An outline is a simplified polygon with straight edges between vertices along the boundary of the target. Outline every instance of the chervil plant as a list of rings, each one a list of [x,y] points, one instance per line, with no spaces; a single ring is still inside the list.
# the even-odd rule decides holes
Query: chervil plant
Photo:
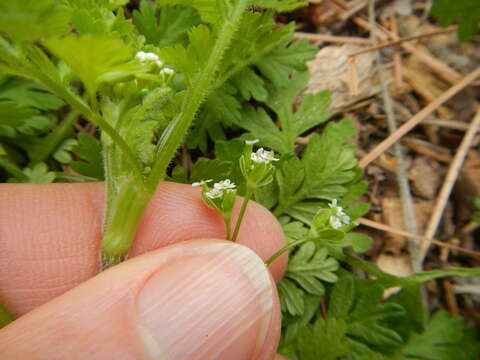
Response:
[[[327,92],[301,96],[309,78],[305,62],[315,56],[316,48],[305,41],[293,41],[293,24],[278,28],[274,20],[275,13],[293,10],[306,3],[294,0],[142,0],[137,7],[126,0],[25,0],[0,2],[0,165],[11,182],[106,181],[106,210],[101,252],[104,268],[124,260],[146,206],[162,179],[200,186],[205,204],[219,212],[225,222],[227,239],[235,241],[250,199],[259,202],[279,218],[289,244],[265,262],[269,264],[287,250],[291,258],[284,278],[278,285],[283,315],[282,336],[279,351],[295,359],[475,359],[480,350],[470,330],[464,329],[459,319],[440,312],[430,317],[420,300],[420,286],[424,281],[447,275],[468,276],[480,273],[477,269],[454,269],[421,273],[402,279],[384,273],[357,255],[367,249],[372,239],[355,231],[355,219],[367,213],[369,205],[357,202],[367,187],[355,157],[355,147],[348,144],[355,131],[350,118],[327,123],[330,99]],[[182,166],[173,158],[179,146],[194,153],[192,167]],[[322,125],[323,130],[310,137],[307,146],[296,146],[295,138]],[[231,227],[232,211],[237,194],[243,196],[238,221]],[[383,289],[400,286],[401,291],[391,299],[382,300]],[[351,274],[352,267],[371,275],[376,279],[360,279]],[[8,312],[0,305],[0,326],[12,320]],[[73,124],[83,127],[74,132]]]

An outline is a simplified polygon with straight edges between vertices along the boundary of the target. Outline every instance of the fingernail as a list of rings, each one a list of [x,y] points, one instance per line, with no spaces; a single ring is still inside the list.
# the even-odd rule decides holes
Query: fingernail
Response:
[[[232,359],[253,359],[258,354],[265,339],[272,315],[273,301],[273,293],[272,284],[266,268],[261,259],[250,249],[236,244],[223,242],[199,244],[179,251],[180,256],[172,256],[172,259],[160,267],[148,280],[138,295],[136,304],[139,317],[140,333],[147,349],[154,359]]]

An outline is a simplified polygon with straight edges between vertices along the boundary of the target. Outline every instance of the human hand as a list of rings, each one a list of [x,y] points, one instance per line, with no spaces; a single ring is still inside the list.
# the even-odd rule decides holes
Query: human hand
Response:
[[[217,213],[205,207],[200,197],[199,189],[172,183],[163,183],[150,203],[138,231],[127,261],[99,274],[99,252],[104,196],[103,184],[90,184],[0,185],[0,300],[19,318],[0,331],[1,359],[90,359],[209,359],[274,359],[280,330],[280,311],[273,279],[279,280],[285,268],[286,256],[281,257],[270,266],[271,277],[262,262],[285,244],[282,230],[272,215],[259,205],[250,204],[237,242],[254,250],[260,257],[244,246],[220,240],[225,234],[223,223]]]

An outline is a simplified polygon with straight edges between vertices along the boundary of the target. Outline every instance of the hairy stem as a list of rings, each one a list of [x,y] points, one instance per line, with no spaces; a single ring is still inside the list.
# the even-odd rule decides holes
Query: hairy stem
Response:
[[[201,104],[212,90],[212,81],[221,63],[223,56],[231,41],[241,19],[249,0],[240,0],[237,3],[229,19],[226,19],[218,33],[218,38],[212,50],[205,67],[199,77],[197,81],[193,83],[184,100],[180,114],[172,121],[161,137],[157,151],[158,158],[147,180],[147,186],[150,190],[156,188],[157,184],[164,178],[166,169],[172,158],[188,130]]]
[[[310,239],[302,239],[291,243],[279,250],[267,260],[265,262],[266,265],[270,265],[270,264],[284,253],[297,246],[302,244],[303,243],[310,241]]]

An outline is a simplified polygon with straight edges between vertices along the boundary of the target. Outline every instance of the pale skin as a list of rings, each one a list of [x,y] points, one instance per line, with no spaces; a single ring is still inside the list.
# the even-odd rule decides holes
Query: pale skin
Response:
[[[220,240],[226,236],[221,217],[203,204],[200,197],[200,189],[174,183],[162,183],[147,209],[126,262],[99,274],[99,256],[104,198],[103,183],[89,184],[0,184],[0,302],[6,305],[18,319],[0,331],[1,360],[18,359],[117,359],[205,359],[254,360],[281,359],[276,353],[280,331],[280,313],[275,284],[282,276],[286,263],[286,255],[278,259],[267,270],[262,261],[285,245],[283,233],[275,218],[266,210],[253,202],[249,206],[237,241],[239,245]]]

